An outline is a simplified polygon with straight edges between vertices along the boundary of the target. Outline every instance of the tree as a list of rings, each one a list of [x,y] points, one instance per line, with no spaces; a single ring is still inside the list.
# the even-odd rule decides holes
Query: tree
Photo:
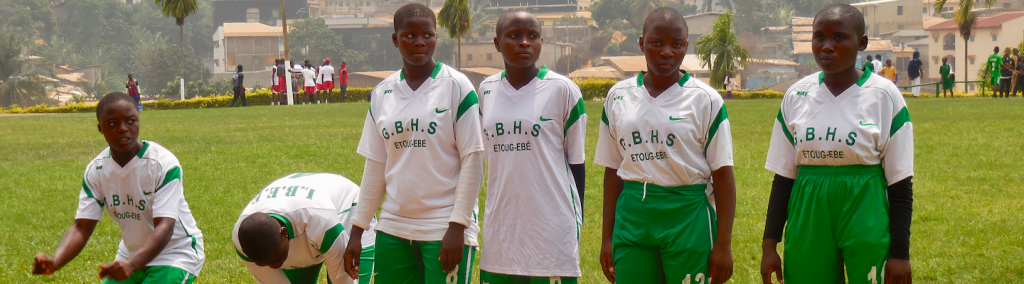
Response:
[[[849,4],[855,1],[851,0],[831,0],[827,1],[819,0],[780,0],[785,2],[791,6],[795,8],[796,15],[803,17],[812,17],[819,11],[825,7],[834,3],[841,4]]]
[[[328,28],[324,19],[318,17],[304,19],[293,22],[289,34],[290,42],[288,43],[290,50],[298,51],[304,60],[310,60],[312,64],[319,63],[325,58],[331,58],[340,59],[344,53],[345,49],[341,37]]]
[[[184,67],[185,73],[184,79],[190,82],[199,81],[203,78],[210,78],[210,71],[203,66],[200,59],[196,57],[191,53],[183,53],[173,50],[173,46],[167,46],[150,51],[140,56],[139,61],[141,71],[135,74],[141,85],[157,90],[171,82],[176,82],[178,77],[174,69],[169,67],[175,65],[180,65]]]
[[[52,11],[49,6],[49,2],[45,0],[0,0],[0,28],[6,31],[27,39],[38,38],[48,38],[55,28],[56,24]]]
[[[724,80],[727,74],[738,70],[737,61],[740,65],[745,66],[750,56],[747,50],[741,46],[733,29],[733,15],[732,11],[728,10],[723,14],[714,22],[714,27],[711,33],[701,36],[696,43],[698,47],[696,53],[701,62],[701,67],[708,67],[712,70],[710,79],[711,85],[717,88],[722,88]]]
[[[180,50],[179,48],[180,57],[184,57],[184,30],[185,18],[195,13],[198,8],[197,0],[154,0],[154,3],[161,8],[161,11],[164,17],[170,17],[175,19],[176,23],[179,27],[179,33],[180,39],[179,44]],[[180,67],[181,77],[185,77],[185,62],[181,62]]]
[[[634,24],[634,28],[639,23],[641,28],[644,21],[645,21],[647,16],[656,9],[662,7],[662,3],[658,0],[635,0],[630,4],[629,11],[631,19],[630,22]]]
[[[472,20],[467,0],[447,0],[439,13],[438,17],[439,25],[448,30],[449,37],[456,38],[458,47],[457,52],[458,57],[456,61],[456,68],[461,68],[461,38],[467,34],[471,29]]]
[[[32,72],[23,72],[24,59],[21,56],[22,49],[21,45],[23,40],[12,34],[0,34],[0,107],[8,107],[15,104],[25,106],[29,106],[44,103],[48,103],[52,101],[46,97],[47,92],[46,88],[48,84],[38,73]]]
[[[972,32],[971,30],[977,21],[977,17],[976,13],[972,11],[976,3],[983,3],[990,7],[997,2],[994,0],[960,0],[959,7],[955,12],[954,17],[954,22],[958,25],[961,37],[964,41],[964,65],[966,71],[966,69],[968,58],[968,45]],[[948,0],[937,0],[934,5],[935,11],[942,11],[943,8],[947,1]],[[964,75],[964,81],[967,81],[967,72],[962,72]],[[964,84],[964,91],[967,92],[967,84]]]

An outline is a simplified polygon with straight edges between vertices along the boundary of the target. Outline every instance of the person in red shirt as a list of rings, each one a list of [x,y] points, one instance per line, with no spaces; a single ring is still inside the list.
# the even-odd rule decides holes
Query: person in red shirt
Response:
[[[129,72],[128,77],[128,81],[126,84],[126,93],[135,100],[135,102],[139,111],[142,111],[141,99],[141,95],[138,81],[133,79],[133,74]]]
[[[340,90],[341,90],[343,102],[347,102],[348,97],[347,94],[348,74],[346,64],[343,60],[340,65],[340,69],[338,73],[339,75],[339,79],[338,81]]]

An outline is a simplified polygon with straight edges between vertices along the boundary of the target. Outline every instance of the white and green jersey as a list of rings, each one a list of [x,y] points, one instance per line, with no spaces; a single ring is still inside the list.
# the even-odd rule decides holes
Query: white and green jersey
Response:
[[[242,212],[232,230],[232,238],[236,252],[256,279],[261,283],[288,283],[289,281],[282,269],[298,269],[326,263],[328,277],[334,283],[345,283],[353,281],[343,270],[342,262],[349,235],[346,231],[351,229],[351,213],[357,205],[359,187],[343,176],[327,173],[294,173],[274,181],[259,192],[249,203]],[[238,239],[238,227],[244,219],[255,213],[266,213],[284,223],[289,235],[289,250],[287,258],[280,269],[256,266],[242,251]],[[361,241],[363,247],[373,246],[375,242],[375,235],[372,225],[370,229],[364,232]]]
[[[378,230],[407,240],[438,241],[443,238],[454,210],[456,186],[458,182],[463,158],[471,153],[483,150],[478,97],[467,76],[437,61],[436,67],[430,77],[415,91],[410,88],[401,71],[397,71],[377,85],[372,92],[369,111],[366,117],[357,153],[371,160],[384,163],[386,196],[381,208]],[[465,243],[476,247],[479,229],[475,204],[470,224],[466,224]]]
[[[579,258],[579,244],[582,209],[569,164],[581,164],[585,162],[586,112],[580,89],[572,80],[542,67],[536,78],[517,90],[505,79],[504,72],[488,77],[480,86],[485,150],[488,167],[487,199],[483,227],[483,241],[480,268],[489,272],[512,275],[580,277]]]
[[[109,146],[88,164],[84,175],[76,219],[100,220],[104,209],[120,227],[122,239],[115,260],[126,260],[141,247],[154,231],[154,218],[172,218],[176,220],[171,238],[163,250],[146,266],[169,266],[176,267],[198,276],[205,260],[202,232],[198,228],[183,194],[182,171],[179,161],[170,151],[154,142],[142,140],[143,146],[136,156],[123,167],[111,158]]]
[[[823,82],[823,73],[819,72],[803,78],[787,90],[775,122],[765,168],[787,178],[796,179],[799,166],[804,165],[882,165],[887,180],[890,185],[913,175],[913,131],[905,101],[897,87],[884,77],[867,72],[854,85],[835,97]]]
[[[623,180],[650,183],[668,187],[698,184],[708,184],[707,194],[712,194],[712,172],[720,167],[733,165],[731,132],[727,112],[722,97],[715,89],[684,72],[681,79],[655,98],[648,93],[643,81],[643,73],[618,83],[610,90],[605,102],[595,158],[595,163],[618,170],[618,174]]]

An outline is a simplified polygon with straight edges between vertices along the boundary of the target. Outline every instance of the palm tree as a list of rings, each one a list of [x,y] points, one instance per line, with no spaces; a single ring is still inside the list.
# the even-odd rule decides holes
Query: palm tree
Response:
[[[467,0],[447,0],[445,3],[438,16],[440,26],[447,29],[449,37],[457,39],[458,48],[457,53],[456,68],[461,68],[461,38],[467,34],[471,29],[472,20]]]
[[[161,7],[162,14],[166,17],[174,17],[179,28],[179,33],[180,39],[179,44],[181,57],[184,58],[183,39],[183,27],[185,18],[195,13],[198,9],[197,0],[154,0],[154,3],[159,7]],[[180,66],[181,78],[184,78],[184,61],[182,61]]]
[[[713,31],[700,37],[696,43],[698,47],[696,53],[701,62],[701,67],[706,67],[710,65],[712,70],[710,81],[711,85],[717,88],[722,88],[726,75],[738,69],[737,60],[740,65],[745,66],[750,57],[748,52],[739,42],[733,29],[733,14],[731,10],[728,10],[714,22]]]
[[[23,68],[25,61],[21,54],[23,41],[14,35],[0,35],[0,106],[7,107],[15,104],[23,106],[30,106],[50,101],[46,97],[48,82],[36,72],[24,72]]]
[[[629,8],[630,22],[634,24],[637,28],[641,28],[646,18],[650,13],[659,8],[663,6],[660,0],[635,0],[630,4]]]
[[[983,3],[990,7],[996,3],[996,0],[960,0],[959,7],[955,12],[954,21],[959,27],[960,34],[964,41],[965,52],[964,61],[964,81],[967,81],[967,77],[968,45],[972,32],[971,30],[977,21],[977,17],[976,13],[972,11],[977,3]],[[948,0],[937,0],[934,7],[937,12],[942,10],[947,1]],[[964,91],[967,92],[967,84],[964,84]]]

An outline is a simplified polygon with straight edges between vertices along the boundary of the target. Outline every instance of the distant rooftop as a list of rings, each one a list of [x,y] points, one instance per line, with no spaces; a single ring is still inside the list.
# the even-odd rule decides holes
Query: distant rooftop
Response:
[[[282,28],[270,26],[260,23],[224,23],[223,28],[225,38],[226,37],[282,37]]]
[[[1002,28],[1002,24],[1008,21],[1024,16],[1024,11],[1011,12],[1003,13],[988,17],[983,17],[978,19],[973,29]],[[947,20],[947,21],[937,24],[926,29],[927,31],[950,30],[958,30],[959,28],[953,20]]]

